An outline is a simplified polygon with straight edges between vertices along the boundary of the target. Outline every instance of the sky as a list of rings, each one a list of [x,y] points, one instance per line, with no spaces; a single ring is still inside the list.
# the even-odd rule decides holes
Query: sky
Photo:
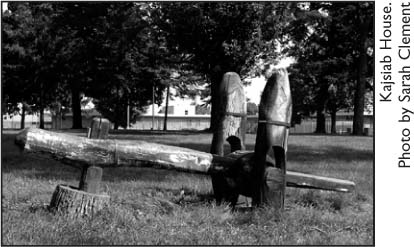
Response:
[[[8,3],[6,2],[2,2],[2,10],[3,12],[8,9],[7,6],[8,8]]]
[[[257,77],[252,79],[250,85],[244,87],[246,95],[247,98],[251,100],[249,101],[252,102],[258,105],[260,101],[260,97],[265,85],[266,81],[264,77],[263,76],[261,77]]]

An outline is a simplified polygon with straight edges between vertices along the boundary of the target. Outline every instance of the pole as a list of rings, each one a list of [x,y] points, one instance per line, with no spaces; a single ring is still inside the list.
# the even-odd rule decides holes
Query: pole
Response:
[[[153,84],[152,93],[152,126],[151,130],[154,130],[154,116],[155,112],[154,108],[155,100],[155,87]]]
[[[127,124],[126,129],[129,129],[130,121],[130,107],[128,102],[127,109]]]
[[[167,127],[168,113],[168,109],[169,105],[170,85],[167,86],[166,103],[165,108],[164,125],[163,130],[166,131],[167,131]]]

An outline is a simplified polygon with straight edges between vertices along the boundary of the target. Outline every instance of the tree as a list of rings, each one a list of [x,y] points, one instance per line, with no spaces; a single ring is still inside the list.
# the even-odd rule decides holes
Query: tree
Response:
[[[126,128],[126,110],[130,105],[131,120],[135,120],[143,106],[149,104],[152,94],[152,88],[156,85],[156,100],[159,101],[164,86],[160,84],[162,73],[158,73],[157,56],[162,57],[159,53],[160,48],[156,41],[157,36],[150,27],[149,18],[148,3],[126,3],[66,3],[58,4],[57,18],[54,24],[56,32],[64,38],[65,42],[60,43],[61,62],[65,85],[72,95],[72,109],[74,116],[73,128],[82,128],[81,121],[80,94],[94,98],[97,109],[114,123],[114,127],[122,126]]]
[[[354,17],[355,22],[358,32],[357,31],[356,42],[358,47],[357,52],[355,56],[357,63],[355,67],[358,67],[357,74],[357,80],[355,92],[354,103],[353,135],[362,135],[363,131],[365,99],[365,92],[367,87],[366,83],[368,75],[368,65],[370,61],[368,54],[368,48],[372,47],[373,31],[373,3],[362,3],[356,4],[355,8],[357,13]]]
[[[258,112],[258,107],[255,103],[251,102],[247,102],[247,115],[256,115]]]
[[[304,109],[306,113],[316,111],[317,115],[317,123],[316,132],[321,133],[325,133],[325,110],[330,113],[332,122],[331,133],[336,133],[336,112],[341,109],[351,108],[352,104],[352,98],[354,94],[354,86],[357,79],[357,73],[360,64],[356,64],[359,46],[355,39],[359,30],[354,21],[355,17],[360,15],[356,12],[356,6],[360,3],[310,3],[306,8],[302,8],[297,14],[297,18],[292,23],[289,31],[291,36],[295,42],[296,49],[290,53],[298,57],[298,62],[292,79],[297,83],[292,83],[294,86],[293,94],[295,99],[297,93],[302,98],[306,98],[308,103]],[[294,108],[300,109],[294,103]],[[355,94],[355,97],[359,99],[359,95]],[[366,15],[371,10],[367,10]]]
[[[157,25],[166,33],[168,48],[172,52],[187,54],[180,62],[191,65],[192,69],[206,76],[211,95],[211,130],[215,129],[216,118],[218,107],[218,86],[225,72],[233,71],[244,77],[250,72],[260,58],[268,60],[276,59],[278,53],[276,49],[278,44],[275,39],[280,35],[280,27],[284,25],[288,17],[287,13],[289,3],[226,3],[222,2],[182,3],[159,3],[160,8],[155,9],[153,15]]]
[[[31,110],[40,112],[40,128],[44,128],[43,110],[50,104],[57,87],[56,59],[54,55],[56,42],[56,38],[49,33],[53,10],[52,5],[48,3],[10,3],[8,11],[4,14],[3,19],[4,24],[2,32],[4,39],[2,50],[4,64],[2,76],[5,84],[5,98],[9,107],[9,112],[14,110],[20,102],[22,105],[22,122],[21,127],[24,128],[24,116],[29,104]]]
[[[59,62],[61,75],[61,79],[65,88],[71,95],[70,99],[73,116],[73,124],[72,128],[82,128],[81,103],[81,94],[85,93],[90,83],[94,77],[94,71],[95,65],[94,60],[96,56],[96,49],[95,44],[100,40],[96,40],[97,24],[101,17],[105,16],[107,3],[54,3],[56,8],[52,31],[56,36],[60,37],[58,44],[58,49],[57,54]]]

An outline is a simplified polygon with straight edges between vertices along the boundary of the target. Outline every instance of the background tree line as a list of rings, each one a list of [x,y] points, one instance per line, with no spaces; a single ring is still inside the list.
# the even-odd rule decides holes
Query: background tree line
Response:
[[[211,129],[215,128],[217,105],[217,86],[225,72],[235,71],[243,78],[263,74],[263,64],[276,63],[283,57],[294,56],[298,62],[289,68],[294,102],[295,120],[315,112],[318,118],[316,132],[325,132],[324,114],[328,112],[334,122],[336,111],[348,108],[354,108],[354,134],[362,134],[363,126],[364,97],[372,71],[373,4],[364,2],[346,3],[248,2],[236,3],[214,2],[124,2],[120,3],[106,2],[87,3],[79,2],[11,2],[2,17],[2,112],[18,113],[17,103],[23,103],[22,116],[28,111],[40,112],[40,128],[44,127],[43,113],[45,109],[53,109],[57,104],[73,111],[73,128],[82,128],[81,107],[82,96],[92,97],[98,111],[113,122],[115,127],[126,126],[127,105],[133,122],[144,107],[152,103],[152,91],[155,90],[155,101],[160,104],[164,90],[173,85],[181,95],[201,94],[211,106]],[[208,84],[207,90],[195,92],[190,85]]]

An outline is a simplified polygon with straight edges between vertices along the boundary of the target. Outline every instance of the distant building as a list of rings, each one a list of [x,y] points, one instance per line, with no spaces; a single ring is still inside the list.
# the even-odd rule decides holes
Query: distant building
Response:
[[[13,115],[6,114],[2,115],[3,121],[3,128],[6,129],[20,129],[21,125],[21,119],[22,119],[21,115],[17,114]],[[39,113],[35,113],[31,114],[26,114],[25,117],[25,127],[39,127],[40,125],[40,118]],[[51,111],[45,111],[44,114],[45,128],[50,128],[52,120],[51,121],[52,116],[50,112]]]
[[[209,107],[203,107],[203,103],[199,96],[196,96],[193,98],[187,96],[182,98],[180,97],[173,97],[169,100],[168,109],[168,116],[174,117],[183,116],[191,116],[210,115]],[[165,104],[166,100],[164,95],[164,100],[160,105],[154,104],[154,116],[165,116]],[[142,117],[149,116],[153,116],[153,106],[151,103],[141,115]],[[172,96],[175,92],[175,89],[171,88],[171,92]]]

